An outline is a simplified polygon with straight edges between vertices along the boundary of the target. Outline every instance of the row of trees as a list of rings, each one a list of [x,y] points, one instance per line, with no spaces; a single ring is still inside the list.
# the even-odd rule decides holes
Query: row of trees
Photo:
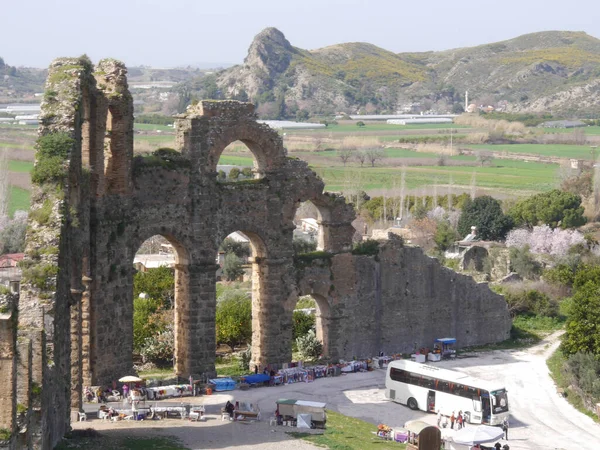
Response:
[[[340,148],[337,153],[344,166],[351,161],[356,161],[362,168],[367,162],[372,167],[374,167],[376,163],[385,157],[385,152],[383,148],[374,148],[358,149],[355,147],[345,146]]]

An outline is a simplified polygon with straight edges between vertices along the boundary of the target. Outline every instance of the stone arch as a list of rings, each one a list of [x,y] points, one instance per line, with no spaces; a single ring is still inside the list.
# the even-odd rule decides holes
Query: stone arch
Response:
[[[317,245],[317,250],[326,251],[334,253],[346,251],[352,249],[352,238],[355,232],[352,222],[356,216],[352,205],[347,203],[344,197],[340,195],[328,193],[322,193],[306,198],[300,197],[295,203],[295,211],[303,201],[310,201],[315,206],[318,214],[317,220],[319,227]]]
[[[286,151],[281,138],[277,132],[267,125],[256,122],[256,117],[253,104],[234,101],[201,101],[195,106],[188,109],[186,117],[191,118],[191,122],[178,124],[177,128],[178,132],[177,142],[183,153],[189,152],[193,153],[199,150],[193,146],[192,141],[197,129],[208,125],[208,131],[202,152],[202,160],[205,156],[204,167],[200,166],[200,171],[210,173],[215,172],[221,154],[228,145],[236,141],[241,141],[247,146],[254,156],[256,165],[255,170],[258,178],[271,171],[282,168],[285,164]]]
[[[190,256],[186,247],[182,244],[182,240],[177,238],[174,233],[168,233],[162,229],[155,233],[149,232],[144,234],[145,239],[138,238],[133,242],[131,254],[135,255],[135,253],[143,243],[152,236],[159,235],[165,238],[173,247],[175,251],[174,282],[174,339],[175,343],[174,354],[174,369],[176,374],[183,375],[189,366],[189,361],[186,361],[188,353],[187,342],[188,336],[185,329],[185,323],[187,319],[187,311],[192,300],[190,292],[190,274],[189,270]]]

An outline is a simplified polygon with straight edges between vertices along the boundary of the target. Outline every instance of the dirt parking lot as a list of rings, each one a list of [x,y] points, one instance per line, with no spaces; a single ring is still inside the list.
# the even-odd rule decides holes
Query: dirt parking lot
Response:
[[[247,391],[233,391],[204,397],[186,398],[184,402],[205,404],[208,416],[207,422],[190,422],[177,419],[154,421],[108,423],[95,420],[73,424],[75,429],[92,427],[99,430],[112,430],[116,433],[124,432],[142,436],[161,434],[175,436],[191,449],[220,448],[251,449],[306,449],[317,448],[307,443],[292,439],[286,433],[290,428],[268,426],[268,422],[275,409],[275,401],[279,398],[296,398],[326,402],[329,409],[376,424],[383,423],[393,427],[400,427],[408,420],[419,419],[434,424],[436,420],[435,415],[409,409],[405,406],[387,401],[384,396],[385,370],[378,370],[370,372],[344,375],[336,378],[321,379],[311,383],[300,383],[277,387],[251,389]],[[512,450],[562,449],[567,450],[600,449],[600,426],[588,417],[578,412],[559,395],[549,375],[545,360],[558,345],[556,333],[537,346],[524,350],[484,352],[455,360],[435,363],[489,381],[495,380],[503,383],[508,390],[511,414],[508,444]],[[253,402],[260,407],[263,421],[255,423],[232,423],[220,420],[219,409],[228,400]]]

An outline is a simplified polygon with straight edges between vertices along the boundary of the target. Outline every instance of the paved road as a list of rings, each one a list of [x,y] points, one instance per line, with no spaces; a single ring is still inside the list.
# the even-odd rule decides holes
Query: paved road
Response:
[[[558,332],[540,344],[524,351],[498,351],[475,354],[470,357],[436,363],[441,366],[461,371],[484,380],[500,382],[508,389],[511,414],[508,444],[512,450],[543,450],[548,449],[581,450],[600,450],[600,426],[588,417],[578,412],[559,396],[549,375],[545,360],[558,347]],[[185,402],[205,404],[208,414],[218,414],[219,409],[227,400],[248,401],[259,405],[263,415],[263,425],[275,411],[275,401],[279,398],[295,398],[326,402],[329,409],[376,424],[383,423],[393,427],[401,427],[407,420],[420,419],[435,425],[436,415],[413,411],[406,407],[386,400],[384,396],[385,370],[377,370],[372,372],[352,374],[334,378],[320,379],[312,383],[302,383],[270,388],[257,388],[246,391],[234,391],[205,397],[185,398]],[[217,433],[211,445],[215,446],[223,437]],[[218,422],[212,421],[205,425],[212,428]],[[281,449],[290,443],[279,442]]]
[[[575,410],[565,399],[558,395],[554,384],[549,376],[545,360],[558,346],[558,332],[540,344],[524,351],[498,351],[479,353],[470,358],[462,358],[455,361],[444,361],[436,364],[466,373],[488,381],[500,381],[508,389],[511,414],[508,444],[512,450],[562,449],[567,450],[600,450],[600,426],[591,419]],[[276,399],[281,397],[296,398],[326,402],[330,408],[343,414],[359,418],[374,424],[385,423],[393,427],[400,427],[408,420],[419,419],[435,424],[436,415],[413,411],[404,406],[384,400],[385,371],[378,370],[373,372],[346,375],[339,378],[320,379],[312,383],[304,383],[272,388],[259,388],[244,392],[236,391],[236,399],[257,402],[262,410],[270,415],[274,409]]]

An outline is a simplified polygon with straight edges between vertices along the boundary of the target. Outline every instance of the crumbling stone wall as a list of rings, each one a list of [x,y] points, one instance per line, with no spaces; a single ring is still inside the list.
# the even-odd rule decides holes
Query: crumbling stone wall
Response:
[[[16,429],[16,397],[14,394],[16,387],[16,305],[12,296],[2,295],[0,298],[0,430],[11,433],[11,439],[6,440],[0,439],[0,448],[10,448],[14,442]]]
[[[416,338],[424,341],[438,334],[454,333],[465,344],[503,339],[510,328],[500,297],[448,271],[418,252],[386,245],[377,258],[351,255],[353,208],[339,195],[323,193],[324,184],[305,162],[288,157],[278,132],[258,122],[252,104],[229,101],[203,101],[176,118],[176,150],[161,150],[147,156],[133,156],[133,107],[124,64],[108,58],[95,66],[86,58],[62,58],[52,63],[46,86],[33,180],[32,206],[29,222],[18,318],[16,401],[28,408],[17,420],[19,428],[18,448],[51,449],[68,429],[81,407],[83,385],[106,385],[133,370],[133,258],[143,241],[158,233],[168,239],[176,248],[175,313],[175,372],[183,377],[215,374],[215,257],[220,242],[235,230],[249,235],[253,249],[252,276],[253,365],[264,365],[291,361],[292,313],[298,294],[313,293],[319,303],[319,335],[326,343],[326,351],[334,357],[365,356],[381,349],[400,351]],[[319,210],[319,247],[326,252],[325,262],[294,259],[292,241],[296,208],[304,201],[311,201]],[[216,167],[224,147],[237,140],[244,142],[255,156],[255,179],[234,183],[217,181]],[[496,311],[499,331],[485,336],[475,317],[491,318]],[[431,309],[440,310],[436,329],[430,332]]]
[[[459,348],[502,341],[509,338],[511,323],[504,297],[490,291],[486,283],[477,283],[470,277],[459,274],[441,265],[436,259],[428,257],[417,247],[405,247],[400,240],[391,240],[383,244],[376,256],[355,256],[347,252],[319,259],[298,267],[297,295],[312,295],[317,301],[319,315],[323,316],[324,347],[330,358],[368,357],[382,350],[387,353],[410,352],[415,348],[431,347],[437,337],[456,337]],[[293,308],[295,301],[291,301],[289,306]]]

